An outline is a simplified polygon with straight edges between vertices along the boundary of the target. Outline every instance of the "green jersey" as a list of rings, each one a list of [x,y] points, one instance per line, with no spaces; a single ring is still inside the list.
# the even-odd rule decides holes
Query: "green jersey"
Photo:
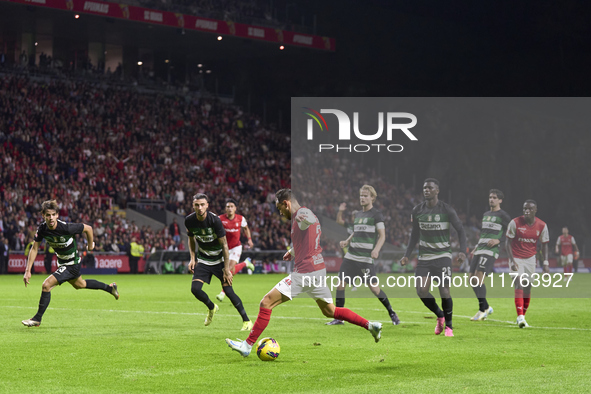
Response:
[[[410,256],[417,242],[419,242],[419,261],[423,261],[434,260],[440,258],[452,258],[452,253],[450,239],[450,225],[454,227],[458,234],[460,242],[460,251],[466,253],[466,236],[461,222],[458,217],[456,212],[452,206],[439,200],[434,207],[428,207],[426,201],[416,206],[415,206],[411,214],[411,221],[413,224],[410,241],[405,254],[406,258]]]
[[[80,223],[67,223],[58,219],[57,224],[55,229],[50,229],[45,222],[39,226],[34,238],[35,242],[41,242],[44,238],[48,245],[55,250],[58,266],[65,265],[72,265],[80,263],[80,258],[75,237],[76,234],[81,234],[84,229],[84,224]]]
[[[220,218],[215,214],[208,211],[207,215],[203,221],[198,220],[195,213],[188,215],[185,220],[185,225],[187,229],[188,236],[195,238],[197,248],[196,253],[197,262],[209,265],[215,265],[223,262],[223,251],[222,246],[219,241],[219,238],[224,237],[226,233]]]
[[[511,220],[511,217],[503,210],[499,210],[497,211],[488,211],[484,213],[480,238],[474,251],[474,255],[484,255],[493,256],[497,260],[499,253],[499,247],[501,238],[506,231],[507,227]],[[490,240],[499,240],[499,244],[492,247],[486,246]]]
[[[343,258],[359,262],[373,264],[373,259],[371,253],[375,247],[378,239],[378,229],[384,229],[384,218],[381,212],[374,207],[366,212],[360,211],[356,213],[353,228],[353,236],[349,244],[349,249]]]

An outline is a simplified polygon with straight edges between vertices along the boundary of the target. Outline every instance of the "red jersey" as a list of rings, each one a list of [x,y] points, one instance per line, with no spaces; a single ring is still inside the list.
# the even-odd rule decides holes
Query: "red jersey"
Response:
[[[573,236],[569,234],[569,235],[560,235],[557,241],[557,246],[561,246],[561,255],[566,256],[570,254],[573,254],[573,245],[577,244],[576,243],[575,240]]]
[[[295,213],[292,219],[291,238],[295,255],[294,268],[294,272],[301,273],[308,273],[320,270],[325,269],[325,265],[320,244],[321,228],[319,221],[312,211],[305,207],[300,207]]]
[[[232,249],[237,246],[241,246],[240,237],[240,232],[242,227],[247,227],[247,223],[245,219],[242,215],[235,214],[232,220],[229,219],[226,214],[219,215],[219,217],[222,222],[223,226],[226,231],[226,237],[228,244],[228,248]]]
[[[520,216],[511,221],[507,229],[506,237],[512,239],[511,246],[513,255],[515,258],[526,259],[536,255],[536,248],[538,240],[544,243],[549,243],[549,232],[546,223],[536,217],[532,225],[527,224],[524,217]]]

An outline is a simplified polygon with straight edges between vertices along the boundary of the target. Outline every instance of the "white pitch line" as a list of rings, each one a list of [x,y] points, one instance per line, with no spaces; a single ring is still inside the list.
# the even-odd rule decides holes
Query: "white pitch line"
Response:
[[[192,316],[206,316],[206,313],[175,312],[167,311],[139,311],[104,309],[83,309],[61,308],[48,308],[53,310],[70,311],[114,312],[123,313],[152,314],[156,314]],[[305,317],[283,316],[273,316],[273,319],[306,320],[326,321],[327,317]],[[531,326],[530,328],[552,330],[591,331],[589,328],[563,327],[551,327]],[[495,324],[487,324],[486,327],[492,327],[515,328],[515,321],[505,321],[493,319],[488,319],[485,321],[510,324],[511,326]],[[432,322],[418,321],[401,321],[401,324],[432,324]],[[36,307],[22,306],[9,306],[5,305],[0,307],[6,308],[29,309],[36,309]],[[413,311],[398,311],[402,313],[425,314],[425,312]],[[234,313],[231,315],[219,314],[218,312],[217,316],[228,317],[235,317]],[[455,317],[470,318],[470,316],[454,315]],[[391,321],[377,320],[382,323],[391,323]],[[365,309],[364,310],[380,311],[383,309]]]

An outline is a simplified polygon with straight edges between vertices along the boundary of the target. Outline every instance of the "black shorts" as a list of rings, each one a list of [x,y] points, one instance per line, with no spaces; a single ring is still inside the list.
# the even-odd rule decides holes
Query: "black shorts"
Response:
[[[57,279],[59,286],[63,283],[80,277],[80,270],[81,264],[80,263],[72,265],[65,265],[59,266],[56,270],[52,275]]]
[[[486,274],[492,272],[494,265],[496,259],[492,256],[481,254],[477,254],[479,255],[474,255],[472,260],[470,264],[470,273],[475,273],[477,270],[485,273]]]
[[[376,275],[376,267],[372,264],[359,262],[348,259],[344,259],[341,265],[340,270],[338,274],[339,278],[344,278],[342,282],[351,285],[351,281],[355,284],[364,283],[369,283],[370,279]],[[355,277],[361,277],[361,283],[359,279],[355,280]],[[368,278],[364,280],[364,276]]]
[[[438,259],[430,260],[419,260],[416,268],[415,275],[421,277],[425,277],[429,276],[431,277],[436,276],[441,278],[446,277],[452,277],[452,263],[451,258],[447,257],[443,257]]]
[[[205,283],[210,284],[211,279],[212,275],[218,278],[223,285],[224,279],[223,273],[224,263],[222,262],[214,265],[208,265],[201,263],[197,263],[194,268],[193,280],[200,280]]]

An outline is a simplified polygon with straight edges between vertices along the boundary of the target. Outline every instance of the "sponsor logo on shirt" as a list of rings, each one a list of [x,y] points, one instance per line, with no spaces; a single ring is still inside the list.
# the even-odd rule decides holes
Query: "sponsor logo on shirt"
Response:
[[[443,229],[441,224],[437,223],[420,223],[420,229],[423,230],[441,230]]]
[[[196,237],[200,242],[205,243],[214,241],[216,238],[214,235],[204,236],[197,235]]]
[[[322,254],[319,254],[312,256],[314,266],[315,265],[316,265],[324,263],[324,260]]]
[[[519,243],[520,242],[527,243],[533,243],[533,244],[537,243],[537,239],[525,238],[518,238]]]

